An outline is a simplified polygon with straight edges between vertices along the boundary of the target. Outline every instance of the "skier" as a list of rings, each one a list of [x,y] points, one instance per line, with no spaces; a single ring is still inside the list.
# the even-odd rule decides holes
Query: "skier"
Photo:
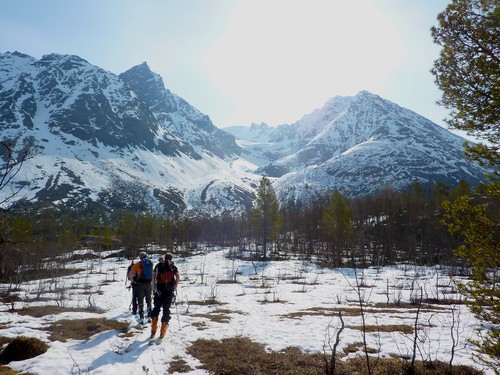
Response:
[[[154,269],[153,274],[154,307],[151,314],[152,319],[150,343],[152,343],[155,337],[157,329],[160,310],[163,309],[161,321],[160,335],[158,341],[160,343],[166,333],[171,316],[170,315],[170,307],[175,298],[175,294],[180,278],[177,267],[174,265],[172,252],[166,253],[164,261],[157,264]]]
[[[134,287],[133,282],[131,283],[132,297],[131,305],[132,309],[132,314],[135,315],[137,314],[137,308],[138,302]],[[130,271],[134,265],[135,264],[134,259],[135,258],[131,258],[131,263],[128,267],[127,272],[127,279],[128,281],[128,276]],[[136,281],[134,277],[134,282]]]
[[[130,281],[134,290],[133,291],[138,301],[139,319],[140,324],[145,324],[144,313],[144,298],[146,301],[147,308],[148,316],[147,314],[148,320],[151,316],[151,302],[152,280],[152,264],[147,255],[143,250],[139,255],[140,261],[133,265],[128,275]]]

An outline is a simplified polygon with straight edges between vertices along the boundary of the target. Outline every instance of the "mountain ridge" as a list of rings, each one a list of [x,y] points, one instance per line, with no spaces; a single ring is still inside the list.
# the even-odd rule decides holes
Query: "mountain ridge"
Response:
[[[415,181],[429,186],[439,181],[454,184],[463,179],[474,185],[484,180],[485,169],[464,159],[462,144],[464,140],[421,116],[364,90],[352,97],[336,96],[294,123],[272,128],[265,124],[253,124],[250,128],[234,127],[218,129],[209,118],[165,87],[162,77],[151,71],[146,61],[118,75],[93,65],[78,56],[50,54],[39,59],[15,52],[0,54],[0,127],[3,137],[18,139],[28,136],[38,140],[42,153],[28,161],[14,181],[17,186],[26,185],[22,200],[82,207],[97,204],[112,209],[151,210],[176,215],[219,215],[246,211],[250,208],[261,176],[266,174],[272,181],[281,202],[307,202],[319,194],[329,194],[335,187],[346,196],[368,195],[386,188],[403,189]]]
[[[200,211],[218,212],[239,207],[251,198],[254,180],[239,169],[237,174],[227,161],[237,157],[230,149],[239,150],[235,143],[227,146],[228,152],[223,154],[208,147],[229,142],[234,138],[224,132],[224,139],[217,141],[219,130],[206,131],[212,124],[206,121],[207,116],[199,114],[200,122],[190,126],[205,125],[205,143],[203,147],[185,141],[156,118],[155,114],[122,78],[74,56],[51,54],[36,60],[28,55],[16,54],[0,54],[0,126],[3,138],[19,139],[29,136],[39,141],[41,153],[33,159],[27,161],[14,182],[29,187],[23,190],[22,200],[64,204],[76,207],[86,207],[96,202],[105,207],[124,209],[182,212],[199,211],[190,202],[198,202],[194,194],[220,189],[230,194],[225,185],[230,181],[238,185],[244,194],[239,191],[229,204],[220,205],[216,198],[206,201]],[[190,111],[187,101],[179,101]],[[184,117],[183,122],[185,126],[191,120]]]
[[[362,91],[353,97],[335,97],[327,101],[324,106],[304,116],[293,124],[271,128],[266,125],[255,125],[245,132],[239,127],[225,129],[237,137],[241,145],[247,146],[242,153],[252,159],[255,148],[259,154],[261,147],[267,147],[266,154],[271,160],[257,168],[257,172],[277,177],[275,185],[282,201],[295,201],[319,193],[326,194],[336,188],[345,194],[351,196],[368,195],[386,188],[403,189],[415,180],[427,186],[441,181],[455,186],[462,179],[474,186],[483,181],[486,171],[476,164],[466,160],[463,154],[463,144],[465,140],[416,113],[366,91]],[[281,139],[279,148],[270,139]],[[287,148],[284,139],[290,140]]]

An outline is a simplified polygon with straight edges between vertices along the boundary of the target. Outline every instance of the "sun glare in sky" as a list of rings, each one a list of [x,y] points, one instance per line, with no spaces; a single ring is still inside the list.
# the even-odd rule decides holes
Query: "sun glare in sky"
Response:
[[[304,108],[314,109],[334,95],[353,95],[362,90],[377,91],[390,79],[391,73],[408,57],[405,46],[389,19],[369,1],[345,2],[340,6],[335,2],[327,1],[301,2],[296,1],[249,1],[240,3],[220,36],[206,52],[204,64],[214,87],[234,105],[234,119],[248,107],[253,105],[257,112],[263,107],[260,116],[253,117],[253,121],[270,121],[274,123],[297,120],[306,113]],[[252,121],[251,114],[245,122]]]
[[[91,63],[117,74],[145,61],[154,71],[162,76],[166,87],[209,116],[216,126],[247,125],[253,122],[267,122],[270,126],[293,122],[321,106],[329,99],[337,95],[354,95],[360,91],[366,90],[413,110],[439,124],[447,112],[435,104],[441,96],[429,71],[440,50],[432,42],[430,28],[435,24],[438,13],[444,10],[449,1],[441,0],[424,1],[404,0],[212,0],[153,0],[141,2],[131,0],[83,1],[52,0],[48,1],[22,0],[2,3],[0,15],[0,52],[17,51],[39,58],[46,54],[55,53],[78,55]]]

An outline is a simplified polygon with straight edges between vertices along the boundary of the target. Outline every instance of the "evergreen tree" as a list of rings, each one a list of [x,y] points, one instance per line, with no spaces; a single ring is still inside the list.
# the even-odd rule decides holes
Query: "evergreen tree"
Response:
[[[498,179],[500,162],[500,65],[500,3],[496,0],[455,0],[438,16],[439,26],[431,29],[435,42],[443,47],[439,58],[435,63],[432,71],[436,78],[436,82],[443,92],[441,104],[452,110],[451,116],[446,122],[453,128],[464,130],[486,142],[466,147],[466,154],[493,170],[490,176],[491,184],[485,188],[481,199],[488,204],[476,203],[477,199],[471,198],[468,192],[459,196],[452,202],[443,202],[445,213],[443,219],[450,232],[464,242],[456,251],[471,267],[472,274],[470,282],[458,284],[461,290],[467,298],[468,305],[478,318],[486,323],[482,342],[477,342],[479,349],[489,357],[477,357],[492,367],[498,375],[500,366],[500,293],[499,282],[500,254],[500,183]]]
[[[450,118],[446,120],[451,127],[463,130],[476,137],[487,142],[468,147],[468,153],[477,160],[491,164],[500,164],[499,148],[500,138],[500,69],[500,6],[498,0],[453,0],[446,10],[438,15],[439,27],[432,27],[432,35],[436,44],[442,46],[439,59],[435,61],[432,72],[436,78],[436,83],[443,92],[441,104],[452,111]]]
[[[252,216],[254,225],[258,234],[262,241],[264,259],[267,258],[267,250],[268,242],[275,240],[282,220],[279,214],[279,203],[274,188],[273,188],[270,180],[264,176],[261,180],[259,187],[257,190],[256,202]]]
[[[471,281],[458,283],[460,290],[467,298],[467,303],[472,312],[480,319],[488,324],[489,330],[483,336],[483,342],[476,342],[482,352],[488,355],[492,360],[480,358],[479,359],[488,363],[494,368],[500,369],[500,275],[499,271],[500,263],[500,228],[498,216],[495,221],[489,218],[487,214],[487,206],[483,204],[473,204],[469,196],[464,195],[451,202],[446,200],[443,204],[445,211],[443,220],[448,225],[449,231],[464,242],[456,251],[457,255],[465,259],[471,267]]]
[[[348,248],[352,239],[354,230],[350,209],[341,193],[336,189],[335,189],[329,204],[324,211],[323,217],[326,233],[331,245],[332,257],[336,265],[340,266],[342,262],[342,255]]]

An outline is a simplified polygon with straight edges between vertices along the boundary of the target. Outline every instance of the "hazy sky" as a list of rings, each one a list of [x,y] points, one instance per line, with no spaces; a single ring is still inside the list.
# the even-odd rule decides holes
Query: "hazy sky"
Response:
[[[429,70],[438,56],[439,47],[433,43],[429,28],[437,24],[436,17],[452,0],[182,0],[1,0],[0,21],[0,52],[17,51],[39,58],[46,54],[54,53],[78,55],[91,63],[117,74],[145,61],[154,71],[162,76],[166,87],[209,116],[217,127],[265,122],[271,125],[295,122],[337,95],[354,95],[362,90],[370,91],[418,113],[441,125],[447,111],[435,104],[441,95]]]

